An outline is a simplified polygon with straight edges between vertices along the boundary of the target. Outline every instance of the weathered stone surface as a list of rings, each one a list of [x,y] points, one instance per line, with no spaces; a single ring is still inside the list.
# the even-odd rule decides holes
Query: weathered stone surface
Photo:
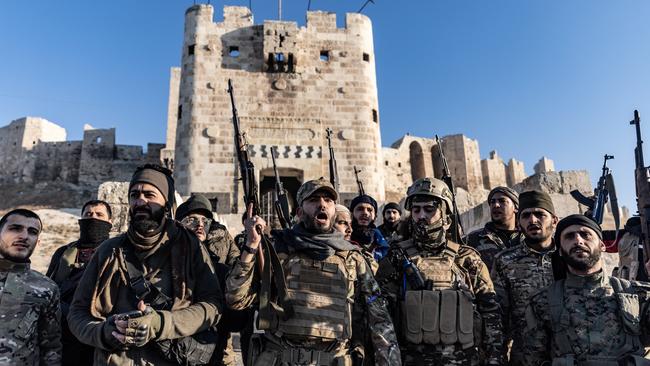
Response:
[[[35,184],[39,183],[62,182],[94,188],[100,183],[107,180],[121,180],[128,179],[136,167],[148,162],[160,163],[162,144],[149,144],[146,155],[141,146],[117,145],[115,139],[115,129],[96,129],[89,125],[84,125],[84,137],[82,141],[67,141],[65,128],[42,118],[26,117],[12,121],[6,126],[0,128],[0,172],[0,184],[17,183]]]
[[[98,199],[108,202],[111,206],[113,214],[113,227],[112,231],[117,232],[125,232],[128,228],[128,190],[129,182],[114,182],[112,181],[103,183],[99,186],[97,196]]]

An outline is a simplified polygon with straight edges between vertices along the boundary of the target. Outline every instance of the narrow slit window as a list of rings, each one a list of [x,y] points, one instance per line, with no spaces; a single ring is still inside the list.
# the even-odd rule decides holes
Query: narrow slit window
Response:
[[[240,54],[239,47],[237,46],[230,46],[229,49],[229,56],[232,57],[238,57]]]
[[[194,45],[189,45],[188,48],[188,55],[194,55],[195,51],[195,45],[193,44]]]
[[[363,53],[363,61],[368,62],[370,61],[370,55],[367,53]]]
[[[323,50],[321,51],[320,52],[320,60],[322,61],[326,61],[326,62],[330,60],[330,52],[327,50]]]
[[[372,116],[373,122],[378,122],[378,113],[376,109],[373,109],[372,112]]]
[[[177,119],[180,120],[182,115],[182,105],[179,105],[177,111]]]

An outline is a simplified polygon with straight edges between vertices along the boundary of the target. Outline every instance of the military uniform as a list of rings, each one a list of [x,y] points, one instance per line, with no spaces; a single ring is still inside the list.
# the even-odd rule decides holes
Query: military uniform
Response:
[[[382,287],[382,293],[387,297],[398,333],[401,350],[404,357],[404,365],[479,365],[479,349],[485,356],[485,364],[500,364],[502,351],[501,320],[498,303],[496,302],[494,289],[487,270],[478,253],[472,248],[447,241],[445,245],[436,252],[422,251],[410,239],[396,244],[406,253],[409,261],[419,269],[427,284],[424,290],[415,290],[406,278],[407,274],[398,269],[404,268],[401,261],[396,259],[394,250],[381,262],[377,277]]]
[[[526,312],[526,330],[524,334],[524,351],[527,356],[521,360],[523,365],[574,365],[597,365],[601,366],[634,365],[649,365],[650,361],[643,359],[644,347],[649,344],[642,341],[650,329],[650,285],[646,283],[622,280],[608,276],[601,271],[592,275],[580,276],[568,273],[566,279],[557,282],[533,296]]]
[[[274,242],[287,286],[287,297],[293,308],[293,314],[282,316],[276,312],[265,316],[261,307],[258,328],[267,330],[260,342],[253,348],[251,364],[258,366],[279,365],[315,365],[319,366],[352,365],[352,336],[358,332],[353,326],[359,324],[368,328],[372,338],[376,365],[400,365],[400,357],[394,330],[377,284],[364,256],[357,250],[338,250],[324,258],[314,259],[311,249],[301,249],[292,239],[300,224],[291,229],[273,232]],[[246,263],[237,261],[228,277],[226,285],[226,301],[232,309],[244,309],[264,300],[260,286],[256,280],[256,261]],[[337,237],[340,242],[345,242],[341,234],[337,232],[328,235]],[[363,316],[365,321],[360,321],[354,316]],[[357,307],[364,309],[358,312]],[[348,242],[348,247],[353,248]]]
[[[476,230],[467,235],[464,240],[467,245],[472,247],[478,251],[482,259],[487,266],[489,272],[491,271],[494,259],[497,253],[507,248],[517,245],[524,236],[518,231],[499,230],[495,227],[494,223],[490,221],[481,229]]]
[[[51,366],[61,365],[61,328],[59,300],[59,291],[57,285],[51,280],[37,272],[31,270],[28,263],[16,263],[0,257],[0,365],[28,366],[32,365]]]
[[[524,240],[517,245],[498,253],[495,257],[491,275],[499,303],[501,307],[504,327],[504,338],[506,343],[513,342],[510,354],[511,364],[520,364],[527,354],[522,350],[523,332],[525,325],[525,310],[530,299],[535,293],[551,284],[553,280],[552,254],[555,250],[539,252],[529,247]]]

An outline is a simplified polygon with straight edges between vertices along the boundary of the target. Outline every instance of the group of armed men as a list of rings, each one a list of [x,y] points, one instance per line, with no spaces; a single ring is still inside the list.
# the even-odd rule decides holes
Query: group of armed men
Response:
[[[240,332],[244,363],[257,366],[445,365],[649,365],[644,356],[650,330],[650,284],[618,278],[604,272],[601,254],[605,249],[600,226],[587,216],[576,214],[558,219],[550,195],[539,191],[516,192],[506,187],[496,187],[487,196],[492,219],[484,228],[466,235],[464,245],[448,239],[452,217],[452,195],[446,183],[434,178],[417,179],[407,191],[403,210],[399,204],[387,203],[383,210],[383,224],[376,228],[377,201],[365,193],[353,199],[349,208],[336,203],[340,196],[328,179],[307,180],[297,192],[294,224],[288,229],[274,230],[248,206],[243,219],[244,231],[234,239],[214,217],[209,200],[197,194],[176,208],[173,179],[168,169],[149,164],[136,170],[128,187],[129,230],[109,239],[111,208],[107,202],[92,200],[82,207],[78,241],[60,247],[53,256],[46,277],[30,269],[30,258],[44,226],[38,215],[27,209],[9,211],[0,220],[0,365],[233,365],[230,333]]]

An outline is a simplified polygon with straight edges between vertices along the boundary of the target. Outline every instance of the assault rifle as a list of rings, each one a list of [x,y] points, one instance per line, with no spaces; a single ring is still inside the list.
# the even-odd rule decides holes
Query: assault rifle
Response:
[[[281,225],[285,229],[290,228],[291,224],[291,220],[287,195],[279,176],[276,164],[275,159],[277,153],[277,149],[274,145],[271,148],[272,161],[275,178],[275,187],[276,199],[274,203],[275,210]]]
[[[362,181],[359,178],[358,173],[362,172],[356,168],[358,167],[354,166],[353,166],[356,182],[358,187],[359,195],[365,195],[365,192]]]
[[[417,291],[424,290],[426,286],[426,281],[424,277],[416,265],[412,262],[404,249],[397,244],[394,244],[391,249],[394,250],[395,256],[394,258],[398,261],[396,268],[398,273],[403,272],[409,284],[412,289]]]
[[[253,164],[249,157],[245,137],[240,130],[240,124],[234,97],[234,91],[232,85],[232,80],[228,78],[228,92],[230,97],[232,112],[232,119],[234,131],[235,146],[240,173],[240,178],[242,182],[244,197],[245,208],[252,204],[253,208],[252,216],[259,214],[259,202],[257,188],[257,184],[255,178],[255,169]]]
[[[457,206],[455,188],[444,152],[438,135],[435,135],[436,142],[443,165],[442,180],[448,187],[451,193],[452,199],[452,214],[451,237],[452,240],[457,243],[463,244],[462,235],[463,237],[463,230],[458,209]]]
[[[283,269],[278,256],[266,235],[262,232],[261,227],[257,225],[256,230],[261,237],[261,242],[257,252],[258,258],[258,267],[261,273],[261,281],[259,299],[259,306],[258,329],[269,329],[273,311],[285,319],[293,314],[293,307],[287,295],[287,286],[284,278]],[[245,137],[240,131],[240,124],[234,98],[234,92],[231,79],[228,79],[228,91],[230,95],[236,152],[240,170],[241,179],[244,191],[244,200],[249,218],[259,214],[259,204],[254,165],[249,157]],[[277,291],[277,301],[271,298],[273,283]]]
[[[570,192],[571,196],[579,202],[589,208],[586,214],[599,224],[602,224],[605,207],[609,196],[612,214],[614,218],[616,229],[616,237],[618,237],[618,232],[620,224],[620,218],[617,199],[613,177],[610,170],[607,166],[607,161],[614,159],[613,155],[605,154],[603,164],[601,177],[600,177],[593,197],[586,197],[576,189]]]
[[[641,225],[643,238],[642,239],[644,255],[644,260],[647,261],[650,259],[650,167],[645,167],[643,152],[640,125],[640,119],[638,111],[634,110],[634,120],[630,121],[630,125],[635,125],[636,129],[636,135],[635,162],[636,167],[635,172],[635,181],[638,213],[641,219]],[[639,266],[643,268],[643,263]]]
[[[332,141],[331,139],[333,132],[329,127],[326,130],[329,152],[329,169],[330,181],[336,191],[339,192],[339,180],[336,160],[334,154],[334,150],[332,146]]]

